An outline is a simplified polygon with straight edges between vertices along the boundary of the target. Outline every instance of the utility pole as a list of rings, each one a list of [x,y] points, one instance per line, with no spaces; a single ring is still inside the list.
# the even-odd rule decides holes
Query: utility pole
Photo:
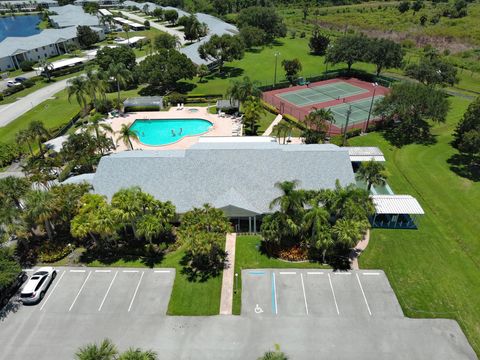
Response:
[[[367,120],[366,125],[364,130],[365,134],[368,130],[369,123],[373,106],[376,89],[377,85],[378,87],[378,82],[377,84],[376,82],[372,84],[373,86],[373,93],[372,95],[371,102],[370,106]]]
[[[346,120],[345,128],[344,130],[344,134],[342,146],[345,146],[346,144],[347,129],[349,124],[349,120],[352,110],[351,111],[351,106],[350,104],[348,111],[347,109]]]

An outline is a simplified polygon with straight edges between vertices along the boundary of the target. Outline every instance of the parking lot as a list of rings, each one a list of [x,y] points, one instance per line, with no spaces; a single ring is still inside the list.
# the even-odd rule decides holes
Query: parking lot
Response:
[[[128,313],[146,315],[165,315],[167,308],[175,275],[175,269],[114,269],[92,268],[85,269],[73,268],[58,268],[56,277],[53,281],[44,298],[40,303],[34,306],[26,306],[21,310],[30,312],[35,311],[49,313],[63,313],[96,314],[100,313],[121,314]],[[33,275],[33,271],[27,271],[28,275]]]
[[[270,316],[306,316],[329,317],[360,317],[364,318],[375,317],[403,317],[403,313],[394,293],[383,271],[359,271],[337,272],[326,270],[259,269],[257,270],[243,270],[242,275],[242,314],[255,317]]]

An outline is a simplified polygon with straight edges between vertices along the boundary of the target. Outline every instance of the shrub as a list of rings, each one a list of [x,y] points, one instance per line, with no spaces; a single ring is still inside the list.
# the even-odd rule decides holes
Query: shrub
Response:
[[[19,146],[10,144],[0,143],[0,167],[2,167],[10,165],[14,160],[19,158],[21,154],[21,152]]]
[[[19,64],[22,71],[29,71],[33,70],[33,67],[35,63],[34,61],[26,60],[24,61],[23,61]]]
[[[306,32],[304,31],[302,31],[300,35],[300,38],[305,38],[306,36]]]
[[[362,133],[362,129],[360,128],[356,129],[354,129],[347,131],[347,138],[350,138],[358,136]]]
[[[55,244],[48,242],[42,244],[39,250],[39,261],[41,262],[50,263],[58,261],[62,259],[74,250],[74,246],[70,244],[64,245],[66,244]]]
[[[29,88],[35,85],[35,81],[31,79],[26,79],[26,80],[22,82],[22,84],[24,87],[25,88]]]
[[[1,102],[4,98],[3,92],[2,94],[0,91],[0,100]]]
[[[97,99],[95,103],[95,107],[99,113],[106,114],[112,109],[112,101],[108,99],[103,99],[99,98],[101,99]]]
[[[284,260],[291,261],[300,261],[308,259],[308,251],[300,246],[293,246],[293,247],[286,249],[279,250],[278,255],[278,257]]]
[[[174,92],[165,97],[164,101],[166,104],[171,103],[169,104],[175,105],[183,103],[185,103],[187,99],[187,97],[186,95]]]

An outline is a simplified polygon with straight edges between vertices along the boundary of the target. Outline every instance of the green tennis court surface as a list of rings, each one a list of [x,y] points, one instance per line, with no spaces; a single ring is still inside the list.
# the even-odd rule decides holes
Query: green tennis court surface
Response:
[[[327,102],[335,99],[344,98],[368,92],[368,90],[350,84],[342,81],[331,83],[325,85],[306,88],[276,95],[280,98],[299,107]]]
[[[333,114],[335,119],[335,126],[340,127],[345,126],[348,109],[349,109],[351,105],[351,112],[349,120],[349,125],[363,122],[367,120],[370,108],[371,102],[371,98],[368,98],[360,100],[341,104],[335,106],[329,107]],[[383,98],[385,96],[375,96],[374,100],[374,104]]]

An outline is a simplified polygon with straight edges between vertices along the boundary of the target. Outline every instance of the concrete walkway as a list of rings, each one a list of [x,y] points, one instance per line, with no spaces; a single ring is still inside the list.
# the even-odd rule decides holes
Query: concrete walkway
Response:
[[[367,231],[364,237],[356,246],[352,251],[350,254],[350,258],[351,264],[352,269],[357,270],[359,269],[358,258],[361,254],[367,247],[369,242],[370,234],[370,230],[367,230]]]
[[[236,233],[227,234],[226,239],[225,251],[227,252],[227,264],[228,268],[224,269],[223,273],[222,284],[221,296],[220,309],[220,315],[232,315],[233,296],[234,276],[235,254],[236,237]]]
[[[281,114],[277,115],[273,122],[271,123],[262,135],[263,136],[270,136],[274,128],[282,119],[283,118]]]

